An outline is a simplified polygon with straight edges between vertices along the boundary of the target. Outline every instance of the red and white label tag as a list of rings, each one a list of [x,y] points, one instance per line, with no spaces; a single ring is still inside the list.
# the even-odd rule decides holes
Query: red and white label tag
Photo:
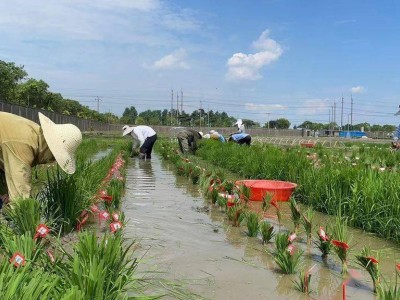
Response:
[[[110,215],[107,211],[103,211],[99,213],[99,218],[104,220],[108,220],[110,216]]]
[[[25,265],[25,258],[21,253],[17,252],[11,257],[10,261],[14,266],[19,267]]]
[[[39,224],[36,230],[36,235],[35,233],[34,239],[37,239],[39,236],[43,238],[47,236],[47,235],[50,231],[50,230],[47,226],[43,224]]]
[[[115,222],[119,221],[119,214],[118,213],[114,213],[113,212],[112,217]]]
[[[99,207],[95,204],[94,203],[91,207],[90,205],[90,210],[94,213],[98,213],[100,211]]]
[[[122,228],[122,223],[118,221],[116,222],[114,222],[110,224],[110,229],[112,233],[113,231],[113,233]]]

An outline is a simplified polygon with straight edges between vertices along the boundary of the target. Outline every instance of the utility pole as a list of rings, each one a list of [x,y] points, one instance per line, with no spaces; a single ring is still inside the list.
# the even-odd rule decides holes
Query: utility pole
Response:
[[[97,103],[97,111],[99,114],[99,102],[101,101],[99,97],[97,96],[95,99],[95,100]]]
[[[335,130],[336,118],[336,102],[334,102],[333,118],[333,130]]]
[[[267,115],[267,127],[269,130],[269,119],[270,113],[266,113]]]
[[[341,125],[340,130],[342,130],[343,126],[343,111],[344,99],[342,94],[342,98],[341,101],[342,99],[341,104]]]
[[[181,88],[181,115],[183,111],[183,92]]]
[[[328,129],[328,136],[330,136],[331,122],[331,110],[329,107],[329,114]]]
[[[179,98],[178,91],[176,96],[177,96],[176,100],[177,98],[177,107],[176,120],[178,126],[179,124],[179,118],[178,120],[179,116]]]
[[[200,129],[201,131],[201,126],[202,112],[202,101],[200,101],[200,111],[199,109],[200,116],[200,120],[199,121],[200,125]]]
[[[352,93],[351,95],[351,117],[350,122],[351,126],[351,130],[353,130],[353,102]]]
[[[173,109],[173,105],[174,93],[172,88],[171,91],[171,106],[170,117],[170,121],[172,127],[172,117]]]
[[[208,109],[207,113],[208,123],[207,121],[208,127],[209,129],[210,125],[209,114],[209,106],[208,104]]]

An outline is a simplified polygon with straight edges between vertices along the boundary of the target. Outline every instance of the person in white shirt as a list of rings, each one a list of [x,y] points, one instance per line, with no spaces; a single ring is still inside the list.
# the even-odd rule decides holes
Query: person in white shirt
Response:
[[[126,125],[122,127],[124,136],[131,134],[133,140],[132,153],[139,147],[139,158],[144,159],[151,159],[151,155],[153,146],[157,139],[157,135],[153,128],[143,125],[136,126],[132,127]]]
[[[237,127],[237,132],[234,133],[245,133],[245,127],[243,123],[242,119],[238,119],[236,123],[234,125],[238,126]]]

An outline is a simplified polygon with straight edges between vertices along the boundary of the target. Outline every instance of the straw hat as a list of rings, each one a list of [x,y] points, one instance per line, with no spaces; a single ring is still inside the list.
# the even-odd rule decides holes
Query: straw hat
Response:
[[[134,129],[134,127],[131,127],[127,125],[124,125],[122,129],[123,131],[123,136],[127,136],[126,135],[131,133]]]
[[[39,119],[40,123],[43,133],[45,139],[48,145],[50,150],[55,158],[60,167],[68,174],[73,174],[76,168],[75,161],[75,153],[77,148],[80,144],[82,140],[82,136],[81,132],[78,127],[72,124],[56,124],[43,114],[39,112]]]
[[[210,129],[209,134],[213,134],[217,132],[215,130],[211,130]]]

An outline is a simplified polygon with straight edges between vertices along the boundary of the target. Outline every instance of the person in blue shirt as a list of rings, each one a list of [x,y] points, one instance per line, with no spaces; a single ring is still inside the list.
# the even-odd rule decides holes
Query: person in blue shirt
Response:
[[[250,146],[251,142],[251,137],[249,134],[243,133],[235,133],[231,135],[228,140],[230,142],[234,142],[241,145],[244,144],[245,144],[248,146]]]

